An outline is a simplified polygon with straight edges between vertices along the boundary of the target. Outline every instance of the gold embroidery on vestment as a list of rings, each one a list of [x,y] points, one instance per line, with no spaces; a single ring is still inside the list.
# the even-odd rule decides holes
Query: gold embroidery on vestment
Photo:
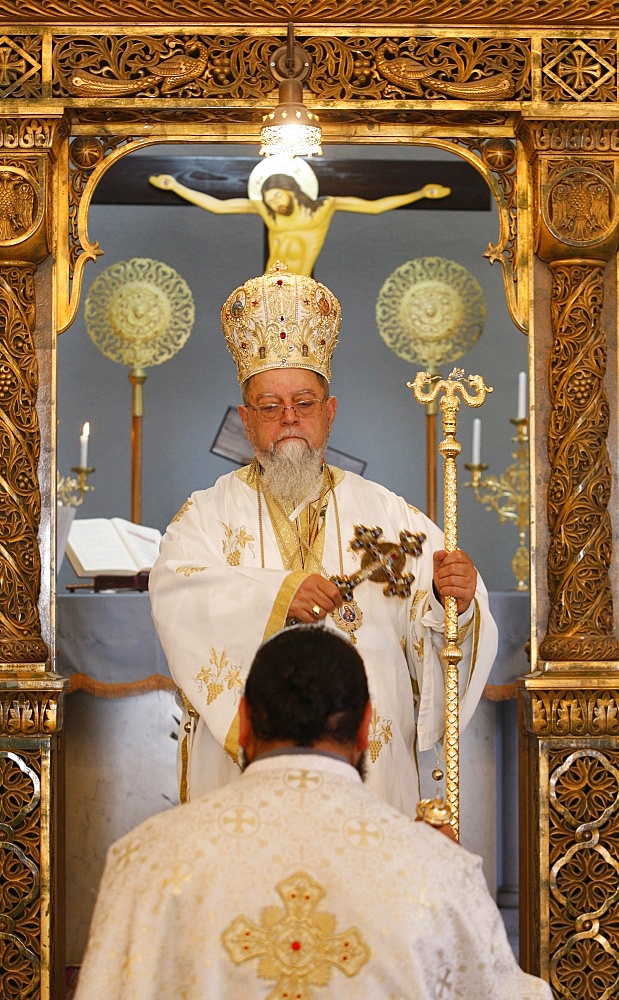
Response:
[[[193,505],[193,501],[189,498],[188,498],[177,512],[172,519],[170,523],[173,524],[179,521],[182,517],[185,512]]]
[[[175,572],[180,575],[182,575],[186,578],[190,577],[194,574],[206,570],[206,566],[190,566],[184,565],[176,568]]]
[[[224,749],[233,762],[240,768],[239,760],[240,738],[240,718],[238,710],[237,710],[225,738]]]
[[[218,522],[224,530],[224,537],[221,544],[223,553],[226,557],[228,564],[232,566],[239,566],[241,558],[241,552],[247,545],[253,556],[254,552],[252,544],[255,540],[253,535],[249,534],[244,524],[234,530],[222,521]]]
[[[371,762],[375,763],[379,755],[383,745],[387,745],[393,740],[392,725],[392,720],[382,719],[375,707],[373,707],[369,731],[369,737],[368,748]]]
[[[428,596],[428,591],[424,590],[417,590],[414,595],[410,611],[410,620],[413,621],[416,616],[417,608],[421,600],[423,600]]]
[[[479,638],[481,626],[481,615],[477,598],[474,598],[474,611],[472,621],[468,623],[469,627],[472,625],[474,629],[470,671],[465,690],[465,695],[471,682],[477,662],[478,649],[479,645]]]
[[[220,654],[211,645],[210,654],[210,666],[202,666],[194,678],[201,684],[205,684],[207,691],[207,705],[211,704],[226,689],[230,690],[243,687],[240,667],[229,664],[228,658],[224,649]]]
[[[188,788],[189,744],[190,737],[193,738],[199,714],[193,707],[185,694],[182,690],[178,689],[183,705],[185,711],[191,721],[184,724],[182,734],[179,731],[179,738],[181,741],[181,772],[179,786],[179,796],[181,804],[189,800]]]
[[[258,976],[267,981],[276,981],[277,985],[270,996],[300,997],[304,1000],[318,1000],[318,995],[309,987],[328,985],[334,967],[349,977],[355,976],[370,957],[371,952],[358,929],[353,927],[340,934],[335,933],[336,919],[331,913],[315,912],[326,891],[306,872],[300,871],[276,886],[285,907],[268,906],[263,909],[259,925],[240,914],[222,934],[222,941],[232,961],[237,965],[249,960],[258,959]]]

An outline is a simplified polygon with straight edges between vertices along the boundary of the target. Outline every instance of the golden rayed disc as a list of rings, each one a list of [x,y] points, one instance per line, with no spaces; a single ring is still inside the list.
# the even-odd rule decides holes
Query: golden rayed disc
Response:
[[[465,267],[449,259],[438,257],[425,257],[410,260],[393,271],[381,288],[376,305],[376,320],[379,332],[386,344],[400,357],[435,372],[443,362],[451,362],[463,355],[472,347],[482,332],[486,314],[486,306],[483,291],[474,277]]]
[[[88,334],[101,352],[113,361],[139,369],[163,363],[181,349],[190,335],[195,317],[193,296],[186,282],[175,270],[163,262],[147,258],[134,258],[110,265],[93,283],[85,301],[85,320]]]

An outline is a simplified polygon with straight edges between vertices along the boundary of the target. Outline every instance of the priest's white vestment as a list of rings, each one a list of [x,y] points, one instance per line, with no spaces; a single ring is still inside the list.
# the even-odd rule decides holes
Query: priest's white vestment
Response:
[[[318,1000],[553,1000],[548,985],[520,970],[507,939],[501,916],[487,889],[480,859],[426,824],[411,821],[365,787],[353,767],[335,755],[287,753],[255,760],[236,783],[150,818],[109,849],[75,1000],[281,1000],[285,997]]]
[[[261,642],[285,626],[290,602],[304,575],[289,558],[291,543],[281,538],[249,466],[220,478],[211,488],[192,494],[167,529],[149,583],[154,622],[173,677],[183,696],[184,709],[179,732],[179,777],[182,800],[193,798],[238,777],[238,706],[249,667]],[[361,556],[350,548],[355,526],[381,527],[385,541],[399,543],[400,531],[427,535],[420,557],[407,556],[405,571],[415,574],[410,597],[385,596],[383,585],[366,579],[354,591],[355,603],[346,609],[356,620],[350,625],[339,613],[326,617],[326,627],[342,628],[352,636],[364,661],[373,708],[368,763],[368,785],[399,810],[413,816],[419,796],[415,751],[429,749],[442,737],[444,729],[444,673],[439,651],[445,646],[443,608],[432,591],[433,551],[444,548],[443,534],[431,520],[390,491],[359,476],[330,467],[332,489],[320,500],[320,564],[325,575],[352,574],[360,569]],[[487,592],[478,573],[476,596],[459,620],[461,729],[468,723],[481,696],[496,653],[497,630],[488,608]]]

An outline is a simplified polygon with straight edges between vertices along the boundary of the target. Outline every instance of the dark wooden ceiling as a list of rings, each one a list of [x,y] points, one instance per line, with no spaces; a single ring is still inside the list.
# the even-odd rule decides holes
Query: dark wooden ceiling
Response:
[[[451,188],[451,195],[443,199],[417,201],[403,207],[412,210],[453,211],[489,211],[491,203],[489,188],[477,170],[464,160],[429,160],[331,159],[328,154],[319,160],[312,159],[311,165],[319,179],[319,195],[354,196],[370,199],[417,190],[429,183],[440,183]],[[256,157],[229,157],[198,155],[194,156],[127,156],[107,171],[96,188],[93,199],[95,204],[166,205],[190,205],[174,193],[158,189],[148,182],[149,176],[159,173],[172,174],[184,185],[222,199],[247,196],[248,178],[257,161]]]

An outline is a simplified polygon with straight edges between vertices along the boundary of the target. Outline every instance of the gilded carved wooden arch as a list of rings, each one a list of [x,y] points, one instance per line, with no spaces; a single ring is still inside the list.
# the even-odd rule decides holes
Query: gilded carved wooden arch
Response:
[[[499,208],[500,230],[487,255],[504,269],[508,305],[516,325],[532,333],[535,356],[550,357],[536,401],[534,566],[538,592],[535,633],[547,631],[544,670],[559,664],[551,685],[541,669],[524,691],[523,841],[527,846],[521,939],[526,967],[552,979],[557,997],[613,995],[617,978],[611,957],[619,948],[611,901],[600,919],[596,889],[569,867],[582,824],[593,824],[615,875],[619,868],[619,840],[598,792],[613,802],[619,751],[615,720],[619,696],[601,666],[615,666],[610,498],[613,478],[607,439],[613,434],[612,399],[605,395],[607,340],[616,336],[616,316],[600,320],[611,286],[606,265],[616,250],[619,135],[619,2],[615,0],[357,0],[300,0],[55,0],[0,0],[0,363],[0,786],[10,875],[0,925],[0,994],[8,998],[62,996],[61,906],[55,873],[62,840],[57,835],[57,733],[61,730],[63,681],[55,674],[53,658],[53,406],[50,374],[54,338],[75,316],[85,264],[99,253],[87,230],[88,207],[98,180],[115,161],[137,147],[160,142],[256,142],[261,117],[276,101],[276,86],[268,70],[269,55],[285,41],[287,21],[294,20],[296,40],[312,54],[312,71],[305,83],[306,101],[320,115],[325,143],[430,143],[465,157],[486,177]],[[558,724],[539,729],[545,704]],[[565,883],[574,890],[566,904]]]
[[[498,262],[503,269],[508,307],[514,323],[525,332],[528,325],[527,311],[528,272],[522,247],[529,232],[529,214],[517,205],[518,185],[518,152],[515,139],[502,136],[487,138],[427,138],[423,141],[416,138],[412,128],[407,141],[449,151],[471,163],[487,181],[498,207],[499,225],[496,241],[489,244],[484,256],[492,263]],[[161,142],[161,138],[144,140],[134,136],[104,136],[92,134],[73,138],[69,145],[69,199],[68,268],[70,284],[66,288],[68,294],[63,300],[63,309],[58,318],[59,332],[67,328],[76,316],[85,264],[99,256],[102,251],[97,242],[90,239],[87,226],[88,212],[95,189],[105,172],[123,157],[138,149]],[[526,165],[521,158],[519,170],[526,172]],[[520,188],[526,185],[526,177],[521,179]],[[192,141],[200,140],[204,136],[193,136]],[[176,142],[186,141],[175,137]]]

